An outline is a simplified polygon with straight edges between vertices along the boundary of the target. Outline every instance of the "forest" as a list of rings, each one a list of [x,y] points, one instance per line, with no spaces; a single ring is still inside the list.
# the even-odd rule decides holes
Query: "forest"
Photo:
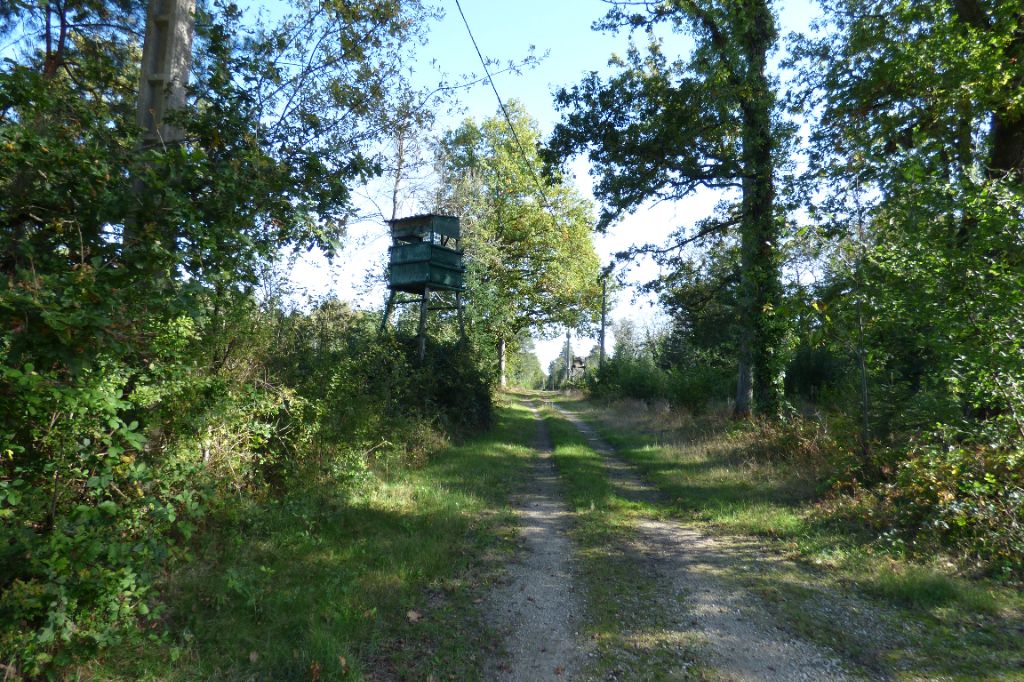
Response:
[[[504,486],[525,471],[518,449],[509,461],[482,463],[477,438],[494,451],[529,419],[509,417],[507,386],[575,390],[597,405],[655,405],[741,436],[765,462],[815,460],[815,499],[894,562],[944,557],[951,575],[1019,590],[1024,568],[1024,8],[1010,0],[819,0],[824,18],[806,35],[781,36],[773,0],[610,0],[596,29],[629,37],[629,51],[552,95],[561,121],[548,132],[514,99],[448,128],[437,115],[473,83],[452,79],[424,88],[406,70],[442,9],[421,0],[293,0],[283,12],[259,16],[225,0],[167,1],[188,14],[187,82],[169,86],[163,120],[139,101],[147,26],[165,3],[134,0],[29,0],[0,3],[0,568],[0,673],[16,679],[134,679],[132,651],[193,667],[147,679],[252,679],[229,665],[262,665],[272,654],[247,651],[235,664],[198,661],[193,609],[235,609],[267,620],[271,597],[284,592],[284,548],[233,565],[256,538],[300,522],[310,547],[331,536],[352,563],[402,552],[359,545],[417,529],[432,554],[395,585],[374,586],[402,627],[339,587],[338,629],[364,645],[322,644],[330,655],[281,651],[259,679],[375,678],[376,665],[400,665],[420,614],[405,603],[493,536],[500,545]],[[329,296],[298,297],[287,275],[299,253],[341,254],[353,223],[394,219],[405,206],[461,218],[465,247],[465,334],[451,311],[432,312],[425,360],[416,357],[416,313],[409,309],[381,331],[381,312]],[[542,372],[531,340],[565,329],[595,333],[601,321],[602,289],[629,285],[628,265],[647,258],[661,275],[639,287],[656,298],[665,324],[649,331],[615,311],[615,345],[581,377],[564,383],[564,359]],[[719,192],[716,211],[678,227],[666,244],[641,235],[605,269],[591,239],[651,203],[679,201],[705,189]],[[464,501],[426,495],[438,475],[431,466],[463,471]],[[583,157],[590,163],[594,202],[577,186],[568,165]],[[431,656],[416,650],[398,679],[424,679]],[[476,634],[438,629],[436,647],[472,646]],[[369,211],[357,196],[374,182],[382,199]],[[530,78],[530,58],[507,69]]]

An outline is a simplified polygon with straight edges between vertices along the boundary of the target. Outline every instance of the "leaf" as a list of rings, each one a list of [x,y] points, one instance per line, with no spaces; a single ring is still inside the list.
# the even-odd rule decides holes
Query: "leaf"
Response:
[[[406,615],[410,623],[418,623],[422,618],[422,614],[414,610],[409,610]]]

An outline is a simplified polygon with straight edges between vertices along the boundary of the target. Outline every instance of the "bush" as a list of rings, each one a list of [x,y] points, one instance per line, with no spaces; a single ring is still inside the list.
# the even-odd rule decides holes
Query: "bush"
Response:
[[[685,369],[675,368],[668,371],[668,398],[675,405],[685,408],[695,415],[704,412],[710,402],[728,399],[735,390],[735,373],[714,364],[709,363],[696,365]]]
[[[0,365],[2,422],[11,429],[2,435],[0,478],[0,655],[33,676],[70,661],[75,657],[138,635],[138,622],[158,617],[153,586],[161,566],[185,555],[180,542],[192,535],[206,492],[196,469],[198,462],[165,458],[150,446],[146,428],[134,417],[140,405],[137,394],[124,393],[130,379],[145,380],[122,365],[106,360],[73,374],[59,369],[39,370],[30,362],[19,367]]]
[[[650,402],[664,400],[695,413],[703,412],[711,401],[728,399],[734,389],[734,371],[713,352],[698,353],[684,365],[677,365],[665,370],[646,358],[616,357],[609,359],[597,373],[588,376],[587,387],[592,396],[603,399],[631,398]]]
[[[632,398],[647,401],[668,399],[669,375],[648,360],[640,359],[611,357],[590,380],[589,389],[592,395],[603,399]]]
[[[939,544],[951,548],[967,560],[985,565],[998,572],[1024,575],[1024,453],[971,442],[957,442],[947,432],[945,440],[932,437],[913,442],[903,455],[896,471],[883,488],[892,520],[904,532],[929,545]]]
[[[29,676],[45,675],[105,647],[138,641],[146,633],[159,632],[163,621],[158,578],[188,557],[189,539],[200,526],[205,509],[242,494],[259,497],[326,473],[341,482],[366,470],[371,458],[420,459],[449,433],[463,433],[488,425],[491,414],[491,384],[467,343],[436,343],[420,367],[413,341],[378,335],[374,319],[331,301],[311,311],[285,314],[235,291],[220,301],[227,315],[170,315],[145,322],[131,347],[101,347],[75,369],[62,361],[66,343],[30,344],[9,334],[4,338],[7,362],[0,362],[0,648],[0,661]],[[39,316],[59,325],[60,316]],[[74,307],[73,298],[58,305]]]
[[[849,360],[837,354],[833,349],[823,346],[816,347],[801,343],[796,349],[785,374],[786,391],[788,395],[801,397],[812,402],[817,402],[823,394],[841,384],[851,372]],[[846,391],[856,396],[856,387],[851,391]]]

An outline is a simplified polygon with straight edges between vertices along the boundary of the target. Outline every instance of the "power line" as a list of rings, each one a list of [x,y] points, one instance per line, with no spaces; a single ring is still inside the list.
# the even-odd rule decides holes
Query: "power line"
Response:
[[[515,143],[523,160],[530,169],[531,176],[536,184],[542,204],[550,213],[554,214],[545,191],[519,137],[507,108],[497,89],[493,78],[464,13],[459,0],[454,1],[485,73],[498,102],[501,111],[506,121]]]

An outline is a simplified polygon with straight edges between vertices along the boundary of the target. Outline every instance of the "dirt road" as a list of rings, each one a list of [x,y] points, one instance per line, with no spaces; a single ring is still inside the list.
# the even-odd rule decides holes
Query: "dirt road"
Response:
[[[564,487],[551,457],[551,441],[543,421],[538,420],[537,457],[528,487],[516,502],[523,543],[519,558],[508,569],[508,580],[492,593],[487,603],[492,622],[504,638],[504,653],[489,663],[486,679],[529,680],[640,679],[715,679],[742,682],[762,680],[839,680],[860,679],[836,653],[791,634],[777,623],[754,595],[724,575],[740,564],[776,559],[760,556],[758,547],[748,542],[709,537],[681,522],[659,518],[637,518],[617,549],[636,565],[636,570],[656,584],[657,603],[627,605],[637,620],[630,626],[638,641],[659,641],[669,654],[658,659],[658,665],[639,665],[631,646],[596,657],[592,642],[580,636],[587,612],[585,591],[577,577],[572,515],[564,500]],[[559,417],[573,423],[600,458],[605,472],[621,499],[651,503],[658,501],[658,492],[644,481],[590,427],[571,412],[556,408]],[[687,647],[665,647],[664,642],[697,642],[697,662]],[[646,623],[644,612],[661,615]]]

